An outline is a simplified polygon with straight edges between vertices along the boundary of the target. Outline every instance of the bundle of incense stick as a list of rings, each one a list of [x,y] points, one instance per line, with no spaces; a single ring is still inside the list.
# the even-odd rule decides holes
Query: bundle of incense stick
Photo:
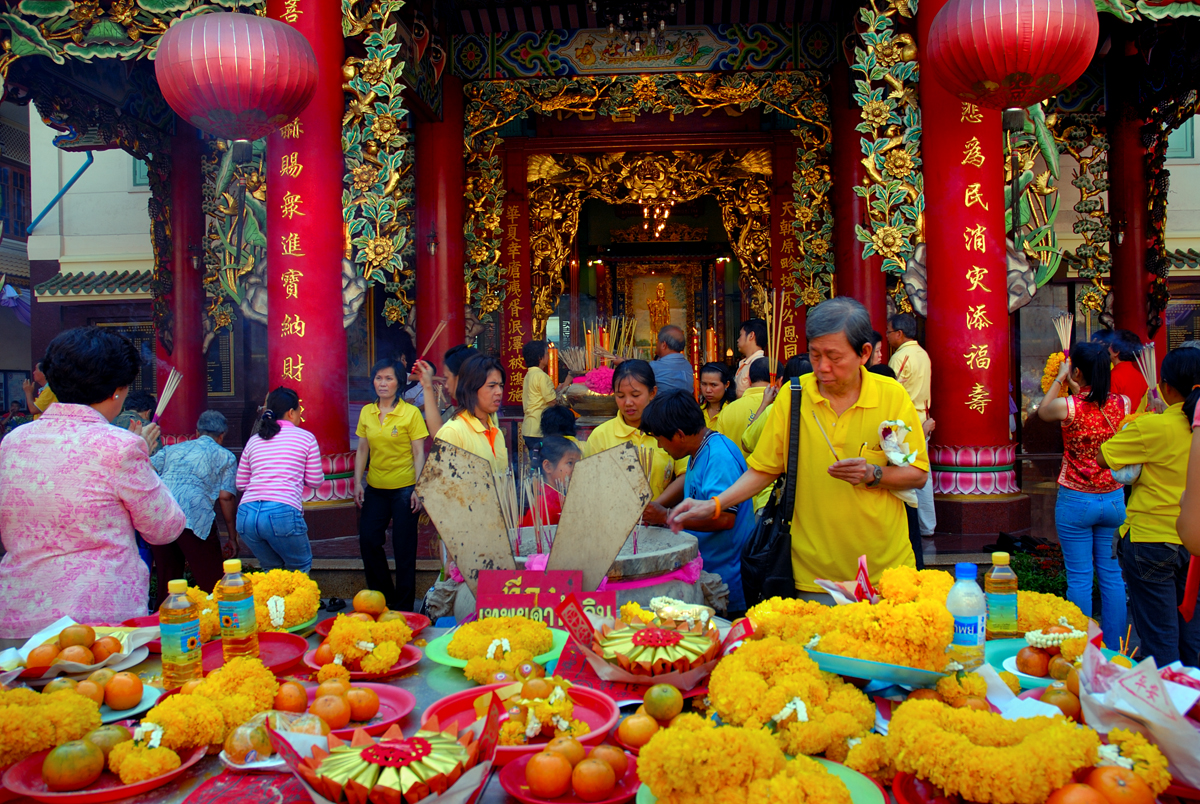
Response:
[[[774,384],[778,371],[778,356],[780,344],[782,340],[783,325],[785,317],[780,309],[780,304],[786,297],[774,288],[771,292],[765,307],[767,330],[767,353],[768,365],[771,383]]]
[[[514,534],[516,553],[520,556],[520,533],[519,524],[523,514],[524,506],[524,488],[522,484],[518,483],[511,469],[507,469],[502,473],[494,473],[497,496],[505,526],[510,534]]]
[[[1056,331],[1064,354],[1069,354],[1069,350],[1074,316],[1070,313],[1063,313],[1055,316],[1052,320]]]
[[[546,497],[546,487],[540,475],[527,475],[524,480],[526,499],[529,503],[531,516],[533,523],[536,546],[538,553],[548,552],[552,546],[552,536],[549,529],[550,524],[548,501]]]
[[[610,350],[615,357],[628,359],[635,358],[637,322],[635,318],[619,317],[613,317],[610,323]]]
[[[1150,341],[1143,346],[1136,355],[1136,361],[1148,387],[1149,398],[1156,401],[1159,397],[1158,390],[1157,365],[1154,342]]]
[[[579,347],[571,347],[558,349],[560,362],[573,374],[582,375],[588,371],[587,364],[586,349]]]
[[[157,422],[164,411],[175,392],[182,379],[182,374],[176,369],[173,366],[164,387],[160,394],[152,422]]]
[[[446,327],[447,325],[447,320],[443,319],[435,329],[433,333],[428,340],[424,348],[419,354],[419,359],[424,359],[429,350]]]
[[[258,412],[258,415],[254,422],[250,435],[252,436],[258,433],[261,428],[263,422],[262,418],[262,414],[266,409],[269,399],[269,391],[265,396],[261,407]]]

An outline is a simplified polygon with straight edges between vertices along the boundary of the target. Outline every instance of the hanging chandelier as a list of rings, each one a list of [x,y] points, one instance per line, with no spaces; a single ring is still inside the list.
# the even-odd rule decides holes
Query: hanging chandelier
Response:
[[[645,0],[641,2],[629,2],[622,0],[591,0],[590,6],[600,25],[605,26],[610,35],[620,34],[636,53],[640,53],[647,43],[647,38],[658,38],[677,14],[677,8],[684,6],[684,0]]]

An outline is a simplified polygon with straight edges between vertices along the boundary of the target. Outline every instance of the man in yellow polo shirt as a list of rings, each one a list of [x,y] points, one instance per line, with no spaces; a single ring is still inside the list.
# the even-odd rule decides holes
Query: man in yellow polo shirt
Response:
[[[764,357],[760,357],[749,366],[748,376],[750,383],[743,395],[723,408],[712,428],[726,436],[736,444],[747,458],[750,453],[742,445],[742,437],[745,431],[763,410],[764,393],[770,384],[769,361]]]
[[[801,378],[803,408],[800,419],[797,505],[792,518],[792,558],[794,582],[799,597],[830,602],[815,583],[815,578],[843,581],[855,578],[858,557],[865,554],[871,579],[876,582],[883,570],[900,565],[915,566],[915,557],[909,541],[904,503],[889,491],[921,488],[925,483],[929,466],[925,443],[916,409],[902,387],[867,372],[864,367],[871,354],[871,323],[865,308],[852,298],[838,297],[811,309],[805,327],[814,374]],[[791,395],[785,388],[772,405],[760,442],[748,460],[749,471],[713,501],[686,500],[673,510],[668,521],[673,529],[686,527],[690,522],[712,518],[718,504],[723,509],[752,497],[776,479],[786,468]],[[906,446],[918,455],[910,466],[890,466],[880,446],[880,425],[887,420],[902,420],[910,429]]]
[[[41,369],[41,362],[37,362],[34,367],[32,374],[33,379],[23,381],[23,388],[26,398],[27,407],[34,420],[38,418],[57,400],[55,395],[48,385],[46,378]],[[41,389],[35,400],[33,392],[40,385]]]

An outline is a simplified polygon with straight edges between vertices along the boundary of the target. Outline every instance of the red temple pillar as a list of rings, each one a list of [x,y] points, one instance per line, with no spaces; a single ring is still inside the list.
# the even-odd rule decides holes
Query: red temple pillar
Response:
[[[959,545],[945,544],[951,549],[978,549],[984,541],[993,541],[997,530],[1020,531],[1028,528],[1028,498],[1019,497],[1014,468],[1015,448],[1009,432],[1009,318],[1007,302],[1004,190],[1004,156],[1000,113],[963,102],[940,86],[929,64],[923,64],[921,90],[925,184],[928,293],[927,348],[932,359],[932,416],[938,422],[930,452],[938,503],[938,532],[962,537]],[[918,26],[922,52],[934,17],[948,0],[928,0],[919,7]]]
[[[298,391],[304,411],[304,427],[316,435],[322,455],[346,453],[349,449],[347,366],[347,344],[342,318],[342,270],[343,248],[341,119],[344,105],[341,71],[344,55],[340,5],[323,1],[268,0],[268,16],[289,23],[304,35],[314,50],[319,72],[318,86],[310,103],[296,119],[269,135],[265,163],[268,180],[267,219],[268,325],[267,346],[270,387],[287,386]]]
[[[831,197],[834,213],[834,245],[837,295],[855,298],[868,309],[874,329],[881,333],[886,332],[887,302],[887,285],[880,256],[862,257],[864,245],[857,239],[855,226],[872,227],[867,215],[867,201],[854,193],[854,188],[865,183],[867,176],[862,160],[861,142],[862,134],[854,129],[861,121],[860,108],[852,97],[852,85],[849,66],[839,57],[833,69],[830,94],[833,150],[832,160],[833,182]]]
[[[772,230],[771,243],[772,287],[781,291],[782,336],[777,356],[781,363],[806,349],[805,329],[806,309],[803,305],[797,306],[797,293],[792,263],[799,258],[793,224],[796,219],[794,190],[792,185],[796,156],[795,138],[785,131],[776,133],[773,150],[772,201],[771,214]],[[714,298],[723,299],[723,276],[719,276],[714,291]],[[725,355],[718,355],[718,361],[723,360]],[[735,363],[741,356],[735,355]]]
[[[508,380],[505,392],[505,405],[521,405],[525,367],[522,355],[523,344],[534,337],[531,304],[531,281],[530,240],[527,186],[527,153],[524,148],[525,138],[512,138],[505,141],[505,191],[503,210],[503,230],[502,263],[507,283],[500,331],[501,359],[508,373]]]
[[[156,340],[156,376],[159,392],[164,388],[172,367],[182,374],[181,381],[159,423],[165,435],[186,435],[194,433],[198,418],[207,406],[207,366],[203,346],[204,293],[202,260],[198,269],[193,263],[193,257],[202,258],[201,246],[204,234],[204,217],[202,205],[201,147],[196,130],[178,119],[171,145],[171,214],[173,286],[167,301],[173,318],[173,349],[168,355],[160,340]]]
[[[442,320],[447,325],[428,351],[442,374],[442,354],[451,347],[463,343],[465,330],[464,311],[465,294],[464,273],[464,203],[465,165],[463,153],[463,109],[464,101],[461,80],[447,72],[443,78],[442,122],[417,121],[415,128],[415,161],[417,288],[416,304],[418,349],[423,349]],[[436,253],[429,254],[430,236],[437,239]]]

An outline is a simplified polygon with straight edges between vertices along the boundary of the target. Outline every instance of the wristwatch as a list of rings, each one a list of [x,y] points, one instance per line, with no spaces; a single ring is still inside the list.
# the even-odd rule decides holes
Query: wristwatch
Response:
[[[873,465],[873,478],[865,484],[867,488],[874,488],[878,486],[882,479],[883,473],[882,467],[878,465]]]

